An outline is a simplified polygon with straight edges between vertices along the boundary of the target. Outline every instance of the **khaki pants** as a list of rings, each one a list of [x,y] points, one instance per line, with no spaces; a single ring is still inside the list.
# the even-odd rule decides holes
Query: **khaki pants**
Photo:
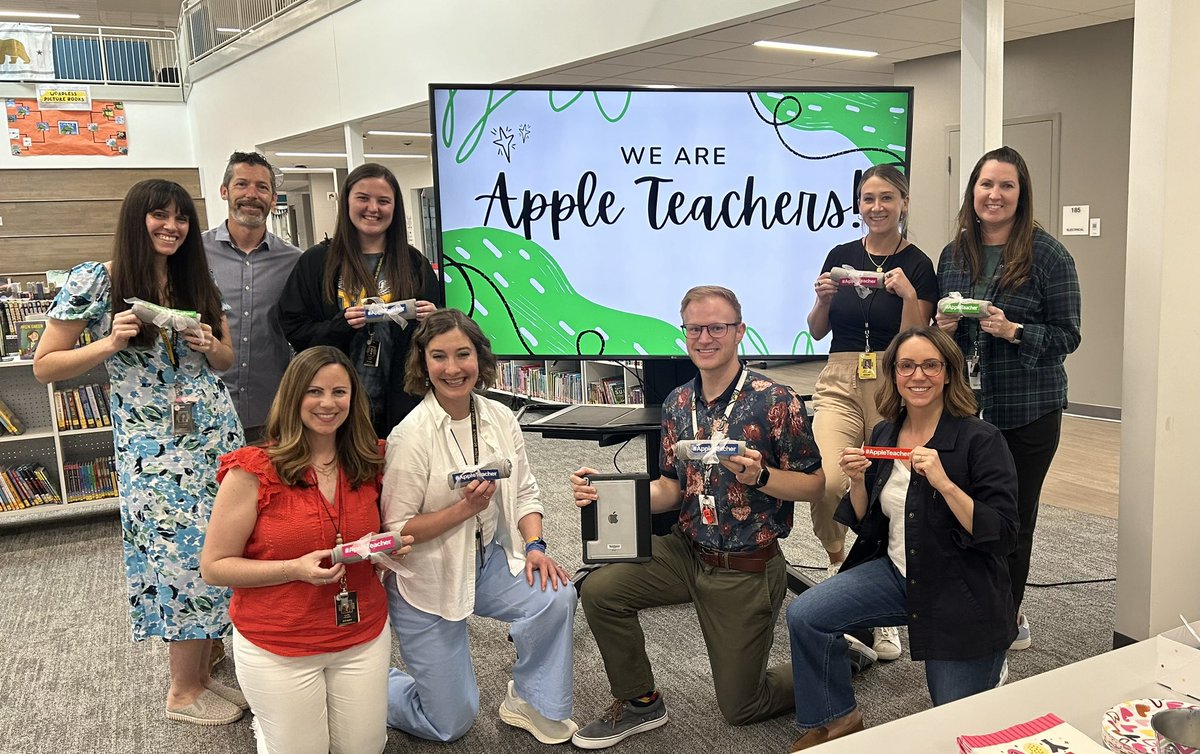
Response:
[[[645,646],[645,637],[638,618],[639,609],[693,602],[707,648],[719,708],[726,721],[734,725],[749,724],[791,711],[795,707],[790,665],[766,668],[776,623],[786,589],[785,561],[781,555],[770,560],[764,573],[750,573],[714,567],[699,560],[686,537],[676,528],[671,534],[653,537],[651,561],[644,563],[617,563],[606,565],[589,575],[581,588],[581,601],[590,627],[602,655],[614,698],[629,699],[653,691],[655,684]]]
[[[875,396],[885,377],[882,373],[876,380],[859,380],[857,376],[859,353],[835,353],[830,356],[816,383],[813,402],[815,412],[812,423],[813,435],[820,452],[826,484],[825,493],[820,501],[810,503],[813,531],[828,553],[837,553],[843,549],[847,527],[832,520],[833,514],[849,487],[848,480],[840,469],[839,462],[844,448],[862,445],[881,418],[876,407]],[[882,352],[876,354],[877,369],[882,369]]]

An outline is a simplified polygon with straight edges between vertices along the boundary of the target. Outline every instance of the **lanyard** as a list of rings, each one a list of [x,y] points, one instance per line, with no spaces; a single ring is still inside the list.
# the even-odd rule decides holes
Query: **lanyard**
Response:
[[[998,282],[1002,274],[1004,267],[1004,262],[1002,256],[997,264],[984,295],[984,299],[990,301],[995,305],[994,295],[998,292]],[[971,358],[979,359],[981,352],[982,337],[983,333],[978,320],[972,319],[975,330],[973,341],[972,354]]]
[[[749,370],[743,367],[733,393],[731,395],[724,413],[724,428],[719,430],[714,420],[712,428],[713,431],[709,439],[718,439],[718,433],[724,440],[724,433],[728,428],[728,424],[734,404],[738,401]],[[691,415],[693,436],[699,439],[699,425],[697,415],[697,401],[696,396],[697,390],[693,389],[691,405]]]
[[[348,308],[361,302],[366,296],[366,289],[361,289],[356,299],[352,300],[349,294],[344,287],[344,280],[339,273],[338,286],[338,297],[343,309]],[[376,262],[374,271],[372,277],[376,281],[380,296],[386,301],[387,300],[385,292],[386,282],[380,280],[379,278],[384,258],[384,254],[380,254]]]
[[[333,507],[337,509],[337,519],[335,520],[328,501],[320,489],[320,475],[314,466],[314,474],[317,478],[316,492],[321,504],[321,508],[330,522],[335,532],[335,547],[343,545],[342,527],[345,504],[341,499],[341,481],[340,466],[335,466],[335,487]],[[346,593],[348,584],[346,572],[344,570],[340,580],[341,593]]]
[[[478,465],[479,459],[478,430],[474,396],[471,396],[470,410],[469,414],[471,426],[473,457],[473,462]],[[477,555],[479,559],[479,565],[482,569],[484,558],[483,527],[480,513],[475,515],[476,526],[475,533]],[[462,448],[457,437],[451,428],[451,436],[459,450],[465,465],[470,465]]]

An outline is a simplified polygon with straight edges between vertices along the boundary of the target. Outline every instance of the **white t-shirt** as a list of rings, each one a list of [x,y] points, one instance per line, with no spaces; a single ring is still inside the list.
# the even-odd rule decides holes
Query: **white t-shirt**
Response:
[[[894,460],[892,473],[880,493],[880,503],[882,511],[889,521],[888,544],[887,552],[890,559],[902,576],[906,576],[905,525],[905,507],[911,472],[902,460]]]

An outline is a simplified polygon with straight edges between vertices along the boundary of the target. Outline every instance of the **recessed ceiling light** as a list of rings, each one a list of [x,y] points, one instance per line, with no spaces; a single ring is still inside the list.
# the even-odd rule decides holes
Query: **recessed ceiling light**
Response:
[[[80,14],[30,11],[0,11],[0,17],[23,17],[32,18],[55,19],[76,20],[80,19]]]
[[[879,52],[842,48],[761,40],[755,42],[754,46],[759,47],[806,53],[868,58],[877,56]]]
[[[377,136],[417,137],[430,137],[431,133],[423,132],[397,131],[380,130],[371,130],[366,131],[366,135]]]

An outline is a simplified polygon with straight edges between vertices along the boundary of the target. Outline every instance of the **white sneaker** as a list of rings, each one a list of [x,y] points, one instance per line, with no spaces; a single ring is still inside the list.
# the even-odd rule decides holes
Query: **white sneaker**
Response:
[[[998,681],[995,688],[998,688],[1004,685],[1008,679],[1009,675],[1009,664],[1006,657],[1003,663]]]
[[[514,682],[509,680],[506,698],[499,707],[499,718],[509,725],[526,730],[532,734],[536,739],[545,744],[557,744],[567,742],[578,729],[578,725],[570,719],[558,721],[549,719],[539,713],[527,702],[516,695]]]
[[[1029,649],[1032,643],[1031,637],[1031,633],[1028,621],[1025,614],[1018,615],[1018,633],[1010,647],[1011,650],[1018,651]]]
[[[878,656],[878,660],[889,661],[897,660],[901,655],[902,651],[898,627],[880,627],[873,630],[874,640],[872,648]]]

